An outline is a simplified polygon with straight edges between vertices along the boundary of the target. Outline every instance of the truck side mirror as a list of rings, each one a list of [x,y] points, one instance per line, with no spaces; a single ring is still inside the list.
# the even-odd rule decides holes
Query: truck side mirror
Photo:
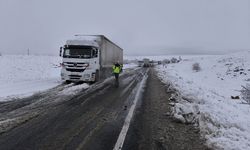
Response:
[[[62,54],[62,49],[64,48],[60,47],[60,51],[59,55],[61,58]]]

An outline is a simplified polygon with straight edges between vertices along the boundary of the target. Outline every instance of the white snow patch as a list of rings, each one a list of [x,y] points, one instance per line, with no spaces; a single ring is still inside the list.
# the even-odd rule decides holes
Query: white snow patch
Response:
[[[138,67],[138,64],[132,63],[127,63],[129,64],[125,64],[123,65],[123,69],[132,69]]]
[[[10,122],[16,120],[16,118],[12,119],[8,119],[1,121],[0,120],[0,125],[4,124],[5,123]]]
[[[159,77],[166,83],[170,84],[178,91],[178,95],[176,95],[177,102],[174,106],[173,111],[174,115],[179,119],[185,118],[184,122],[192,122],[192,120],[187,120],[189,114],[189,119],[193,117],[200,129],[202,134],[207,140],[208,145],[217,149],[238,150],[243,150],[250,149],[250,105],[246,105],[244,99],[231,99],[231,96],[240,96],[241,85],[246,85],[250,80],[250,51],[243,52],[225,55],[209,56],[203,56],[186,59],[179,63],[175,64],[170,64],[166,67],[160,66],[157,67]],[[201,71],[197,72],[192,70],[192,66],[195,62],[200,63]],[[180,117],[181,114],[183,118]]]

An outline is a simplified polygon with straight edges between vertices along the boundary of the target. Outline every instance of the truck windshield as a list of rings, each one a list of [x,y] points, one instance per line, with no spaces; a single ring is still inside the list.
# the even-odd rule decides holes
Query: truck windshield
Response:
[[[66,58],[84,58],[86,59],[96,57],[95,54],[97,50],[96,48],[90,47],[67,47],[69,48],[65,48],[64,51],[63,57]]]

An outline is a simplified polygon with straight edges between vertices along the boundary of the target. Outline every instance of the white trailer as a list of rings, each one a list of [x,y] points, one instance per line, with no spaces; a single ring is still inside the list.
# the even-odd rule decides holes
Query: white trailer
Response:
[[[60,48],[60,56],[63,56],[62,63],[61,76],[62,80],[78,82],[78,81],[89,82],[95,82],[108,77],[112,76],[112,66],[116,61],[123,65],[123,49],[122,49],[103,35],[76,35],[74,39],[70,40],[67,40],[65,45]]]

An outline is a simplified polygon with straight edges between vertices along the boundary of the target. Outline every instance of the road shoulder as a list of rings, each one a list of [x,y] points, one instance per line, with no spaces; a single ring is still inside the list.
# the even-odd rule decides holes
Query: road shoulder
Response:
[[[193,126],[179,123],[174,120],[170,115],[171,107],[168,100],[170,96],[170,93],[166,93],[166,85],[161,82],[158,78],[154,69],[150,69],[149,74],[148,80],[143,97],[141,103],[136,112],[133,125],[131,127],[126,141],[125,142],[126,147],[124,149],[136,149],[145,150],[158,149],[163,150],[167,149],[169,150],[173,149],[184,150],[190,149],[195,150],[204,150],[209,149],[204,145],[205,141],[200,138],[199,130]]]

